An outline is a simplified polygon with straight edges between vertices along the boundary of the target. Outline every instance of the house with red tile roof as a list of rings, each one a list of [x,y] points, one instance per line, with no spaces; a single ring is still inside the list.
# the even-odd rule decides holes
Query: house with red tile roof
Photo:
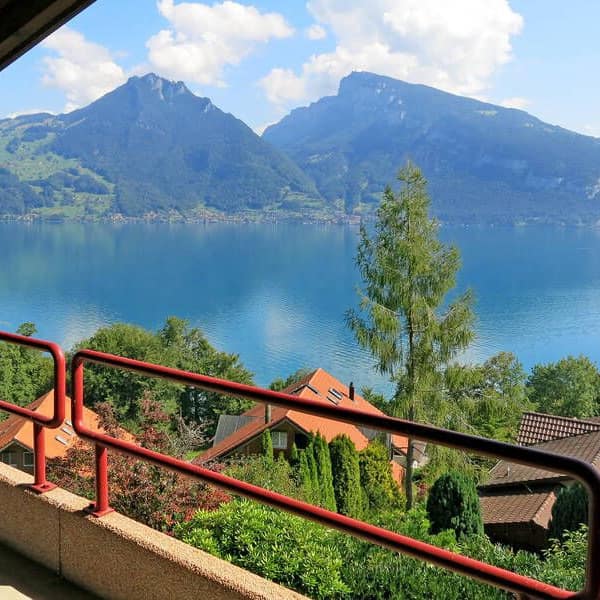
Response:
[[[492,468],[488,482],[479,488],[480,501],[485,531],[493,540],[524,549],[538,550],[546,546],[552,508],[562,486],[573,484],[572,480],[566,475],[548,470],[512,463],[502,460]],[[523,415],[516,443],[563,455],[575,457],[600,468],[600,423],[550,415],[528,412]]]
[[[346,434],[352,441],[360,452],[379,432],[350,424],[279,407],[266,407],[259,403],[241,415],[222,415],[219,420],[212,447],[194,460],[195,465],[233,456],[259,454],[261,447],[261,435],[267,428],[271,433],[275,453],[282,452],[288,457],[294,443],[300,449],[306,447],[310,433],[320,433],[329,442],[338,435]],[[348,408],[353,408],[374,414],[384,414],[355,391],[352,385],[346,386],[326,371],[319,368],[282,391],[304,398]],[[404,436],[394,435],[388,437],[394,477],[400,482],[404,469],[402,465],[406,454],[407,440]],[[417,456],[422,459],[424,448],[421,444],[417,449]]]
[[[15,415],[11,415],[8,419],[0,422],[0,461],[27,472],[33,473],[34,464],[33,449],[33,422]],[[46,457],[51,459],[64,457],[68,449],[79,439],[73,429],[71,418],[71,403],[68,397],[65,412],[65,421],[59,429],[44,429]],[[29,410],[33,410],[45,416],[52,416],[54,408],[54,389],[26,406]],[[86,425],[96,431],[102,431],[97,413],[84,406],[84,421]]]

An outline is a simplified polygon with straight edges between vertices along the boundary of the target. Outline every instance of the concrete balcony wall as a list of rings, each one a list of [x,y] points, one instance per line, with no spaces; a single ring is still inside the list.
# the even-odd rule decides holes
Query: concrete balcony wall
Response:
[[[275,598],[283,600],[301,600],[305,597],[205,553],[117,513],[112,513],[98,520],[84,511],[88,504],[87,500],[58,488],[40,496],[27,490],[26,486],[32,482],[32,476],[0,463],[0,541],[20,553],[52,570],[78,586],[104,598],[119,600],[190,600],[197,598],[204,600],[271,600]]]

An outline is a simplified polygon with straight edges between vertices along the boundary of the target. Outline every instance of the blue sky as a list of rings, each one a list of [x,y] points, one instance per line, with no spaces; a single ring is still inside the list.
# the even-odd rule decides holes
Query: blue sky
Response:
[[[0,74],[0,117],[41,110],[61,113],[86,104],[124,82],[131,75],[153,71],[169,79],[184,80],[193,92],[210,98],[219,107],[238,116],[258,131],[285,115],[292,107],[305,105],[322,96],[335,93],[340,78],[352,70],[367,70],[508,106],[521,107],[544,120],[583,133],[600,136],[600,87],[598,83],[600,44],[597,27],[600,22],[600,2],[541,0],[342,0],[223,2],[209,3],[173,0],[100,0]]]

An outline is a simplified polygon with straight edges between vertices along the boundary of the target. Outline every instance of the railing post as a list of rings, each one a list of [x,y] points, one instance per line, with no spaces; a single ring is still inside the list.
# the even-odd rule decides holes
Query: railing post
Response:
[[[43,493],[51,490],[57,487],[55,484],[51,483],[46,480],[46,466],[45,443],[45,430],[43,426],[35,422],[33,423],[34,453],[34,484],[28,487],[37,493]]]
[[[108,451],[106,447],[96,443],[95,448],[96,484],[96,502],[90,506],[91,514],[97,517],[101,517],[114,511],[109,505],[108,486]]]

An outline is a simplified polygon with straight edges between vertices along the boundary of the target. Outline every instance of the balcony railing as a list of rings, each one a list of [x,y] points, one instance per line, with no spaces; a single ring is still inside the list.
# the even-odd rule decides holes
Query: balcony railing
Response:
[[[54,393],[53,416],[46,416],[34,411],[0,400],[0,409],[27,419],[33,422],[34,458],[34,483],[30,488],[38,493],[43,493],[57,487],[46,480],[45,428],[57,428],[62,425],[65,417],[65,389],[66,371],[64,354],[61,348],[55,343],[16,334],[0,331],[0,341],[16,345],[32,348],[50,353],[54,364]]]
[[[109,449],[211,484],[228,491],[295,514],[327,526],[489,584],[528,597],[550,599],[575,598],[600,600],[600,538],[599,523],[600,473],[592,466],[578,459],[526,447],[522,447],[395,418],[322,403],[295,396],[90,350],[79,350],[72,359],[72,420],[75,431],[82,438],[94,444],[96,452],[96,498],[92,513],[100,517],[111,511],[109,501],[107,453]],[[504,458],[509,461],[565,473],[584,484],[590,494],[588,553],[585,588],[580,592],[568,591],[423,542],[265,489],[105,434],[88,429],[83,421],[85,363],[93,363],[134,372],[205,390],[248,399],[394,434],[400,434],[452,448],[471,451],[483,456]],[[11,405],[2,402],[0,409]],[[1,334],[0,339],[12,341]]]

